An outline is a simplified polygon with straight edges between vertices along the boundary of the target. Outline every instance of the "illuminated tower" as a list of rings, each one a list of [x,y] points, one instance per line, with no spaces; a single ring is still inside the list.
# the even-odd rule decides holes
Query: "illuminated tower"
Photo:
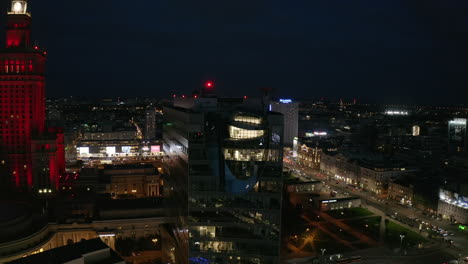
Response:
[[[30,35],[31,31],[31,16],[27,9],[27,1],[21,0],[12,0],[11,10],[7,15],[6,47],[0,51],[0,184],[12,185],[22,189],[32,189],[47,188],[47,192],[55,187],[55,182],[59,172],[63,166],[56,164],[57,156],[57,150],[63,147],[56,144],[62,141],[57,139],[57,134],[64,135],[56,131],[46,131],[45,126],[45,72],[46,52],[35,45],[31,45]]]

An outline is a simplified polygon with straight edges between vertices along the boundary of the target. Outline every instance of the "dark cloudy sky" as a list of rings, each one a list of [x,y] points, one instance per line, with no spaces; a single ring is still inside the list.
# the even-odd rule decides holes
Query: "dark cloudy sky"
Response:
[[[228,96],[239,95],[256,95],[259,87],[272,87],[277,96],[289,96],[297,99],[318,97],[351,98],[379,102],[428,103],[468,103],[468,0],[263,0],[82,0],[77,1],[61,0],[30,0],[34,23],[34,38],[49,51],[47,92],[49,96],[80,95],[107,96],[167,96],[173,91],[191,91],[206,79],[215,79],[219,94]],[[9,4],[9,0],[3,0],[2,11]]]

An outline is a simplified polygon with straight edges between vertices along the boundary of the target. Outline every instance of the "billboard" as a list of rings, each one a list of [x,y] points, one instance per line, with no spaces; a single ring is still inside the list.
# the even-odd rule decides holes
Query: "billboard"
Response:
[[[160,146],[158,145],[152,145],[151,148],[151,153],[157,153],[161,152]]]
[[[122,146],[122,153],[131,153],[131,147],[129,146]]]
[[[89,154],[89,147],[79,147],[79,153],[80,155],[84,155]]]
[[[463,196],[458,193],[443,189],[440,189],[439,192],[439,197],[440,199],[450,203],[455,204],[461,207],[468,207],[468,197]]]
[[[106,147],[106,153],[110,155],[111,155],[116,153],[116,147],[114,146],[110,146]]]

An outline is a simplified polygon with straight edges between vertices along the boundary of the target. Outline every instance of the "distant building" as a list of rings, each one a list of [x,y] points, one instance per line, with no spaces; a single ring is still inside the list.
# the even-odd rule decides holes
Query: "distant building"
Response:
[[[388,198],[395,200],[399,202],[404,205],[412,206],[413,205],[413,201],[414,193],[413,185],[403,181],[397,180],[389,183],[388,192]]]
[[[42,251],[37,254],[31,255],[31,256],[8,262],[8,264],[37,264],[41,263],[54,264],[66,264],[70,263],[77,264],[93,264],[97,263],[116,264],[125,264],[126,262],[100,239],[96,238],[97,239],[84,240],[74,244],[60,247],[46,251]]]
[[[161,176],[156,168],[155,168],[150,164],[146,165],[121,165],[105,166],[102,173],[105,178],[109,178],[109,191],[112,197],[134,197],[136,198],[162,196],[162,181]]]
[[[137,157],[138,156],[144,157],[149,156],[162,156],[162,142],[158,140],[139,140],[134,138],[132,139],[103,139],[85,140],[81,140],[76,146],[77,159],[80,160],[92,159],[101,161],[106,160],[110,162],[117,159]]]
[[[416,169],[411,167],[406,166],[401,161],[386,159],[383,157],[374,157],[370,155],[356,154],[344,152],[333,155],[322,153],[320,166],[320,170],[328,175],[335,180],[343,182],[347,184],[356,185],[366,190],[379,195],[387,195],[388,187],[390,182],[408,173],[416,171]]]
[[[303,166],[311,168],[318,169],[320,168],[320,161],[321,157],[322,149],[317,147],[310,147],[304,144],[298,147],[298,163]]]
[[[448,124],[448,138],[449,152],[452,153],[459,153],[464,152],[466,147],[467,133],[467,119],[463,118],[456,118],[454,119],[449,121]]]
[[[331,197],[312,197],[310,202],[312,203],[314,207],[321,211],[342,210],[342,209],[360,207],[361,205],[361,199],[358,197],[345,197],[341,198]]]
[[[156,126],[157,116],[157,112],[155,108],[151,108],[147,110],[145,116],[145,139],[155,139],[156,137],[156,130],[157,130]]]
[[[293,147],[294,139],[297,139],[298,135],[299,110],[299,103],[294,102],[290,99],[280,99],[277,101],[272,101],[270,105],[271,107],[271,111],[282,113],[284,117],[284,145],[286,146]]]
[[[83,133],[82,140],[86,141],[91,140],[102,140],[100,141],[107,140],[133,140],[137,139],[137,132],[133,130],[129,131],[122,131],[102,132],[89,132]]]
[[[349,158],[342,154],[330,155],[331,154],[321,153],[320,168],[321,172],[327,174],[334,179],[341,181],[347,184],[358,185],[360,181],[360,167],[356,164],[352,162]]]
[[[163,180],[161,173],[163,168],[157,167],[159,163],[147,163],[143,164],[133,163],[128,164],[112,165],[105,165],[100,168],[83,168],[80,172],[70,173],[66,173],[60,180],[60,188],[63,192],[70,191],[88,192],[106,194],[110,194],[112,198],[133,198],[156,197],[162,195]]]

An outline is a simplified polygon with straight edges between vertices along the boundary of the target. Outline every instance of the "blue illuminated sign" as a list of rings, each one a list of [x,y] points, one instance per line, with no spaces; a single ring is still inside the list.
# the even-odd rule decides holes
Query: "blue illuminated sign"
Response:
[[[286,103],[292,103],[292,99],[280,99],[278,100],[282,103],[288,104]]]
[[[208,260],[204,258],[199,257],[197,258],[189,258],[189,260],[191,264],[194,263],[208,264],[209,262]]]

